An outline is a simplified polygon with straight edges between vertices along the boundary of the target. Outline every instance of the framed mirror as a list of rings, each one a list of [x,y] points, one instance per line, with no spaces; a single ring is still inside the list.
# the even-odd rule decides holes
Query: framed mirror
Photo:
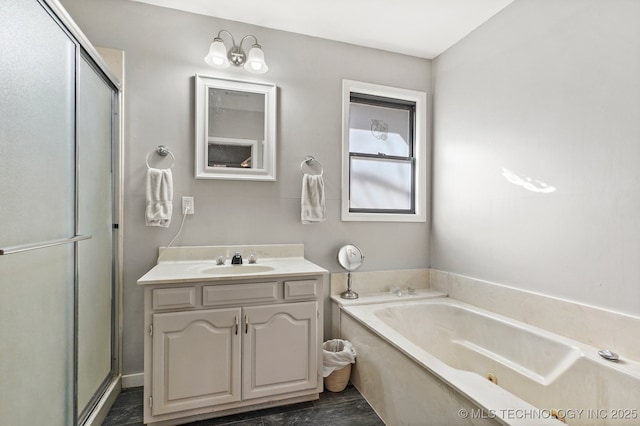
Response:
[[[218,179],[272,181],[276,181],[276,99],[277,87],[271,84],[246,82],[208,77],[196,74],[195,79],[196,111],[195,122],[196,137],[195,152],[195,179]]]

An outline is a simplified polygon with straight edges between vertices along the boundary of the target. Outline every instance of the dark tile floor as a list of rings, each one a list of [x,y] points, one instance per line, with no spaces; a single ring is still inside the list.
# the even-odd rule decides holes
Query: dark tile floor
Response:
[[[321,394],[319,400],[272,408],[191,423],[188,424],[194,426],[220,426],[224,425],[271,426],[289,425],[294,426],[321,426],[325,425],[338,426],[385,426],[360,393],[350,384],[344,391],[337,393],[326,391]],[[143,392],[141,387],[124,390],[118,397],[102,426],[143,425]]]

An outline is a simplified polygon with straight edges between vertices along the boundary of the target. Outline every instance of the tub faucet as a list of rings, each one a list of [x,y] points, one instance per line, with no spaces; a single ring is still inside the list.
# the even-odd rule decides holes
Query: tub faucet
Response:
[[[390,288],[390,293],[395,295],[399,297],[405,296],[407,295],[412,296],[416,294],[416,290],[415,288],[410,286],[405,290],[399,287],[394,286]]]
[[[394,286],[390,288],[390,293],[395,295],[399,297],[403,296],[403,292],[401,288]]]
[[[231,260],[231,264],[234,265],[242,265],[242,263],[243,263],[241,254],[238,252],[236,252],[232,258]]]
[[[609,361],[617,362],[619,359],[619,355],[607,349],[603,349],[603,350],[598,351],[598,354],[605,359]]]

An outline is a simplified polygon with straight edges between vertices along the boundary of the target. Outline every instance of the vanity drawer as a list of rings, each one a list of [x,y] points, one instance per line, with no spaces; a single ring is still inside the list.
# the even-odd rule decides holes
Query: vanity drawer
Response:
[[[180,287],[176,288],[168,288],[154,289],[153,292],[152,302],[154,310],[161,310],[181,308],[191,308],[195,307],[196,293],[195,287]]]
[[[286,281],[284,283],[284,296],[285,300],[292,300],[314,298],[318,298],[318,280],[312,280]]]
[[[213,306],[240,303],[243,302],[274,302],[278,300],[278,282],[264,282],[260,283],[236,284],[209,286],[203,286],[203,306]]]

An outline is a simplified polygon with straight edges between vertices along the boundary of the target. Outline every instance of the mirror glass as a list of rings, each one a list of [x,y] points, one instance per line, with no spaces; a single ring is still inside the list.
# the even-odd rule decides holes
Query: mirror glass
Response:
[[[349,244],[344,246],[339,250],[338,255],[338,262],[341,266],[341,267],[350,272],[352,272],[358,269],[362,266],[364,260],[364,256],[361,250],[357,246]]]
[[[275,180],[275,107],[276,89],[275,85],[218,79],[196,75],[196,178],[210,179],[259,180]]]

